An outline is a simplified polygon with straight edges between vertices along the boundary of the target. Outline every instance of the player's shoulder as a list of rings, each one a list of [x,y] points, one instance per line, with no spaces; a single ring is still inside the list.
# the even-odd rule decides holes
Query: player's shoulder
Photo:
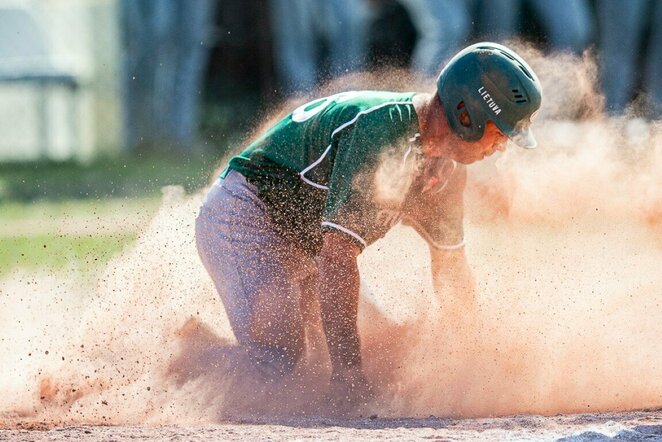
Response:
[[[384,91],[361,90],[363,91],[348,91],[324,97],[305,103],[294,110],[291,115],[285,118],[285,122],[305,123],[311,121],[316,121],[320,119],[329,119],[340,121],[354,118],[358,116],[375,113],[377,111],[390,107],[400,107],[407,108],[399,112],[410,116],[414,113],[412,100],[415,93],[404,93]]]
[[[340,117],[338,121],[363,127],[371,127],[377,130],[384,130],[388,132],[398,131],[398,127],[404,130],[413,125],[417,127],[417,118],[412,100],[415,93],[403,93],[384,91],[353,91],[340,94],[336,98],[331,112]]]
[[[329,97],[337,107],[349,107],[362,110],[368,110],[383,106],[394,105],[408,105],[412,104],[412,100],[415,93],[411,92],[398,92],[375,90],[363,90],[359,91],[349,91],[340,93]]]

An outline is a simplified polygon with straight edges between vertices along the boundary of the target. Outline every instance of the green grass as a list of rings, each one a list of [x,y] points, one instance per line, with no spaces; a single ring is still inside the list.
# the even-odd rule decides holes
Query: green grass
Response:
[[[157,210],[161,199],[153,197],[137,198],[88,200],[41,201],[30,203],[13,202],[0,204],[0,277],[18,268],[33,271],[43,271],[52,272],[68,269],[79,270],[81,274],[92,274],[103,266],[113,256],[135,240],[140,230]]]
[[[0,202],[17,201],[26,202],[40,200],[95,199],[101,198],[140,197],[158,195],[162,187],[168,185],[182,185],[188,193],[194,191],[205,185],[218,165],[220,154],[167,155],[155,153],[132,154],[111,158],[100,158],[88,164],[72,162],[43,162],[12,164],[0,164]]]
[[[0,227],[0,236],[7,235],[7,230],[13,230],[11,226],[32,220],[42,223],[56,224],[68,219],[74,218],[82,220],[86,219],[125,215],[130,216],[135,213],[147,211],[154,212],[158,209],[160,202],[160,196],[146,196],[133,198],[123,198],[51,200],[27,202],[12,201],[0,204],[0,219],[3,223]]]
[[[93,274],[119,252],[135,240],[140,230],[157,210],[160,204],[162,187],[168,185],[181,185],[190,194],[207,184],[219,162],[218,155],[206,154],[177,155],[148,152],[140,154],[101,159],[88,164],[44,162],[19,164],[0,164],[0,278],[17,269],[32,271],[58,271],[75,269],[84,274]]]
[[[18,268],[34,271],[36,270],[50,272],[73,269],[78,271],[82,274],[91,274],[100,269],[113,256],[135,240],[137,234],[132,232],[103,235],[96,234],[83,236],[73,235],[54,235],[50,234],[29,236],[0,237],[0,277]]]

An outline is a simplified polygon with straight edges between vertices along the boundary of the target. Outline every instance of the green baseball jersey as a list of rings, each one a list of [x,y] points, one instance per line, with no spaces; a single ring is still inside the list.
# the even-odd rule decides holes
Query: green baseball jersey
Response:
[[[260,198],[266,205],[275,223],[283,233],[312,253],[316,253],[322,244],[322,231],[331,229],[345,233],[362,248],[382,237],[395,224],[405,217],[432,245],[453,246],[462,242],[462,205],[461,196],[465,175],[464,170],[451,160],[442,159],[425,164],[435,164],[435,173],[441,173],[440,184],[431,191],[423,191],[423,184],[418,180],[423,162],[418,138],[419,124],[412,100],[415,94],[377,91],[345,92],[316,100],[300,107],[280,121],[229,162],[228,169],[236,170],[257,187]]]

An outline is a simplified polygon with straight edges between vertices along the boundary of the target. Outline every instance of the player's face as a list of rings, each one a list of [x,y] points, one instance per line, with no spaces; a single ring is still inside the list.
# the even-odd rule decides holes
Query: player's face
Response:
[[[508,140],[506,135],[502,133],[492,121],[487,121],[486,128],[483,137],[479,140],[475,142],[470,142],[458,140],[455,147],[455,160],[464,164],[469,164],[483,159],[493,154],[497,151],[505,152],[506,144]]]

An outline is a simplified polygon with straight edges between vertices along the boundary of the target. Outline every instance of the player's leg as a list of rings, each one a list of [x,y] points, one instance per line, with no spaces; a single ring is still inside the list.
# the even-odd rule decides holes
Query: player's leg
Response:
[[[231,172],[226,179],[210,190],[196,222],[196,241],[201,259],[211,276],[222,300],[232,328],[241,347],[247,350],[257,365],[276,373],[285,373],[291,370],[304,352],[304,336],[300,302],[300,291],[299,282],[314,265],[311,259],[304,256],[277,232],[262,201],[257,197],[256,190],[239,173]]]
[[[277,74],[287,94],[305,93],[310,91],[316,86],[317,74],[317,51],[315,42],[318,35],[314,11],[317,2],[302,0],[269,0],[274,49],[274,63]]]
[[[580,54],[587,46],[592,36],[594,25],[594,19],[590,10],[590,6],[588,0],[557,0],[553,2],[546,0],[528,0],[534,12],[539,18],[548,38],[549,42],[554,50],[567,50]]]
[[[522,0],[479,0],[476,6],[476,14],[478,18],[479,26],[478,32],[481,40],[496,41],[496,42],[512,37],[516,34],[518,25],[518,19],[521,14]]]
[[[452,0],[400,0],[401,4],[406,8],[419,34],[419,38],[414,51],[412,62],[414,67],[419,73],[432,76],[437,74],[440,66],[447,59],[464,43],[471,30],[471,22],[469,17],[468,2],[464,1],[460,2]]]
[[[652,18],[651,22],[652,24],[649,38],[647,56],[644,63],[644,83],[649,101],[649,105],[648,114],[649,118],[659,120],[662,116],[662,49],[660,46],[662,43],[662,30],[660,24],[662,21],[662,4],[659,2],[653,2],[652,9],[650,12]]]
[[[330,71],[332,76],[341,76],[360,69],[365,63],[367,46],[368,6],[365,1],[349,0],[327,0],[318,3],[323,6],[323,24],[326,30],[328,42]]]

